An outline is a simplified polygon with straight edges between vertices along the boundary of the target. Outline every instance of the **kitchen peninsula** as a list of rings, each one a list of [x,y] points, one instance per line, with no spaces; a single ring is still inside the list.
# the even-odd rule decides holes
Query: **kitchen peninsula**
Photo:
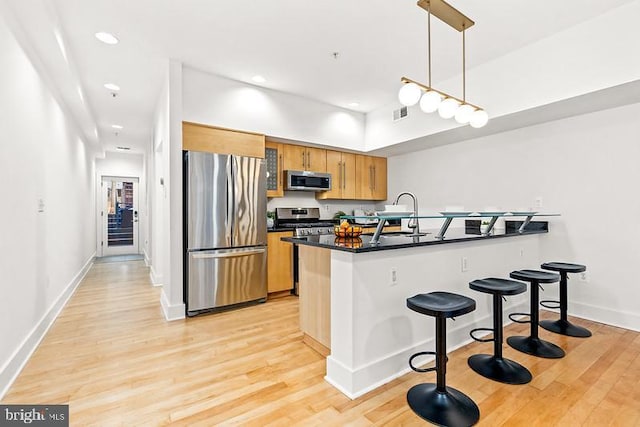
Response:
[[[468,332],[473,328],[490,325],[492,316],[490,297],[471,292],[467,284],[474,279],[486,277],[507,277],[511,270],[535,267],[541,263],[540,243],[547,232],[547,222],[528,222],[535,216],[558,216],[554,214],[522,214],[520,218],[509,218],[510,214],[503,213],[475,214],[476,217],[490,217],[493,226],[499,218],[506,217],[506,229],[493,230],[488,234],[467,234],[465,227],[432,229],[420,237],[397,233],[381,234],[378,244],[372,235],[344,239],[329,235],[281,239],[299,246],[300,325],[307,343],[327,356],[326,380],[350,398],[355,398],[388,382],[409,371],[408,360],[413,353],[435,349],[433,324],[406,308],[406,298],[421,293],[444,290],[469,296],[477,300],[477,311],[447,327],[450,350],[470,342]],[[448,225],[455,219],[477,220],[469,213],[419,217],[428,221],[440,220]],[[509,299],[505,306],[508,311],[526,311],[527,296],[520,295]],[[513,222],[508,219],[521,219]]]

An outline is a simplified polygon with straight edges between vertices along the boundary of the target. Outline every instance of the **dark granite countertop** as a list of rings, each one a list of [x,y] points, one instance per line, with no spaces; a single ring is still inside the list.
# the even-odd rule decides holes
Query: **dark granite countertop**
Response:
[[[355,253],[397,249],[424,246],[447,244],[480,240],[486,241],[488,240],[536,234],[543,234],[548,232],[546,229],[526,231],[522,233],[514,232],[507,232],[495,230],[493,234],[489,236],[484,236],[476,234],[466,234],[464,229],[450,229],[447,233],[446,238],[442,240],[434,238],[439,230],[426,230],[427,235],[415,238],[404,235],[402,236],[382,235],[378,245],[371,245],[370,243],[372,236],[363,234],[358,238],[338,238],[333,235],[307,236],[301,237],[284,237],[280,240],[292,243]]]
[[[290,228],[278,227],[274,227],[270,228],[267,228],[267,231],[270,232],[282,232],[293,231],[296,229],[289,227]]]

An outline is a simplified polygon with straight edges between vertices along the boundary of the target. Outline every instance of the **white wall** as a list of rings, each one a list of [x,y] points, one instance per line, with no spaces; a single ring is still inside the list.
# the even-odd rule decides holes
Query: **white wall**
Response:
[[[640,13],[640,0],[623,5],[595,18],[572,27],[467,71],[466,76],[467,100],[486,109],[490,117],[494,118],[544,105],[640,79],[640,55],[629,54],[637,49],[637,42],[640,38],[640,27],[635,22]],[[372,150],[459,127],[454,119],[444,120],[436,114],[424,114],[418,106],[409,107],[409,117],[397,122],[391,121],[391,111],[401,106],[397,102],[368,113],[366,120],[366,150]],[[433,81],[433,87],[461,97],[461,86],[462,78],[461,74],[445,81]],[[413,77],[423,82],[418,75]]]
[[[182,202],[183,195],[182,188],[182,171],[183,167],[182,146],[183,94],[183,68],[181,62],[170,60],[169,65],[169,114],[168,118],[169,126],[169,147],[163,151],[164,161],[166,201],[163,209],[171,215],[165,215],[164,230],[166,236],[168,236],[167,249],[168,280],[164,281],[162,299],[165,315],[169,320],[185,318],[185,309],[183,287],[183,233]]]
[[[182,207],[182,65],[175,61],[168,61],[164,85],[158,100],[154,117],[154,135],[150,152],[151,160],[148,170],[151,213],[151,236],[150,274],[153,285],[162,286],[161,303],[165,316],[169,320],[185,318],[185,306],[183,300],[183,284]]]
[[[0,18],[0,67],[2,74],[0,81],[0,125],[3,140],[0,144],[0,182],[4,183],[0,190],[0,222],[3,226],[0,246],[0,397],[3,395],[91,264],[95,249],[94,151],[84,143],[77,128],[47,86],[4,21]]]
[[[364,114],[358,113],[309,99],[224,78],[185,67],[183,74],[183,120],[228,128],[261,133],[274,137],[298,141],[359,150],[364,150]]]
[[[449,205],[457,205],[473,211],[492,206],[506,210],[535,207],[535,198],[542,198],[542,211],[562,213],[562,218],[551,220],[551,230],[541,249],[544,259],[583,263],[587,265],[587,281],[571,280],[569,286],[570,312],[583,317],[640,331],[640,290],[635,279],[635,267],[638,261],[640,232],[636,219],[640,216],[640,198],[636,187],[640,179],[638,164],[640,157],[640,103],[593,113],[409,154],[388,158],[390,196],[404,190],[416,192],[420,202],[421,212],[437,211]],[[556,286],[547,286],[548,295],[556,292]]]
[[[143,154],[106,152],[104,158],[96,159],[96,210],[98,214],[96,216],[96,252],[100,257],[100,244],[103,228],[102,218],[98,215],[103,206],[104,202],[101,198],[101,190],[100,185],[102,176],[119,177],[133,177],[138,178],[138,206],[137,206],[139,222],[138,223],[138,232],[139,252],[147,255],[148,249],[148,242],[147,225],[148,219],[146,203],[147,196],[146,191],[145,160]]]

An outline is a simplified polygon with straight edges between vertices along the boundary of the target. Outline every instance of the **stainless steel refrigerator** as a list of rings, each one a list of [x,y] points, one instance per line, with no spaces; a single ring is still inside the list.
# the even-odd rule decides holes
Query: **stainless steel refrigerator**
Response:
[[[189,316],[251,302],[265,302],[267,294],[266,271],[267,262],[266,193],[266,172],[264,159],[190,151],[184,153],[184,219],[186,249],[185,254],[185,300]]]

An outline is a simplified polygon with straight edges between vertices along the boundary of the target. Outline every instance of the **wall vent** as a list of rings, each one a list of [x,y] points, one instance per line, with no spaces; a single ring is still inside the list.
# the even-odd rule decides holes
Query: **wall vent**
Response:
[[[398,121],[408,116],[408,107],[404,106],[398,109],[394,110],[393,111],[392,120],[394,121]]]

